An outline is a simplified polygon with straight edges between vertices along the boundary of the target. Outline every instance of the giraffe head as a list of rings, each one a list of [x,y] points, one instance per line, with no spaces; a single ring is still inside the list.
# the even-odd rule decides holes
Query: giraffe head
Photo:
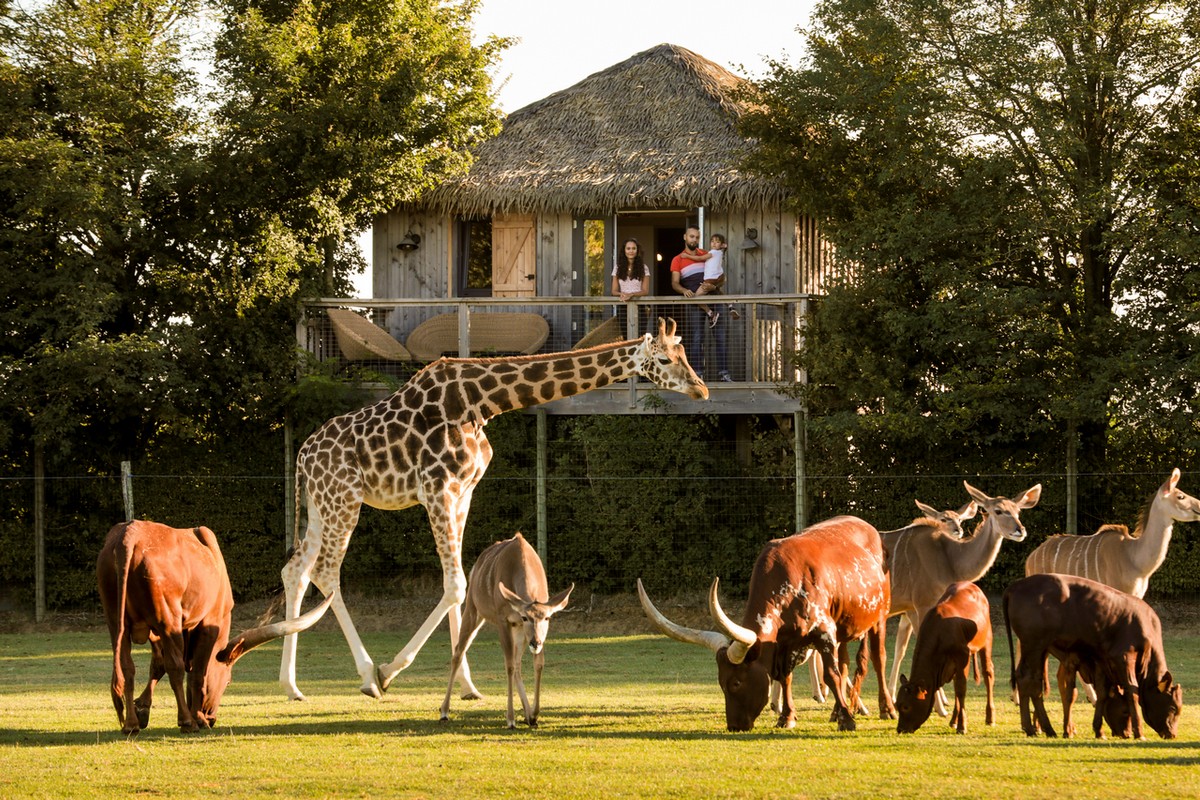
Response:
[[[662,388],[679,392],[698,400],[708,399],[709,394],[708,388],[689,365],[680,337],[675,335],[676,323],[673,319],[665,320],[660,317],[657,336],[646,333],[636,355],[636,371]]]

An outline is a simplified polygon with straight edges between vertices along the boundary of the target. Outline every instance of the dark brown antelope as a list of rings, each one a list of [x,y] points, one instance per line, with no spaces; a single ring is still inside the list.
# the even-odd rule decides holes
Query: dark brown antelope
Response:
[[[536,551],[518,533],[510,539],[494,543],[483,551],[471,570],[462,615],[462,634],[453,652],[449,684],[440,712],[442,721],[448,720],[450,704],[457,672],[475,636],[486,621],[498,628],[508,678],[507,728],[515,728],[514,687],[519,695],[526,723],[536,728],[540,709],[540,689],[544,660],[544,646],[550,618],[567,605],[574,584],[552,598],[548,596],[546,575]],[[522,652],[526,645],[534,657],[535,681],[533,704],[528,701],[521,673]]]

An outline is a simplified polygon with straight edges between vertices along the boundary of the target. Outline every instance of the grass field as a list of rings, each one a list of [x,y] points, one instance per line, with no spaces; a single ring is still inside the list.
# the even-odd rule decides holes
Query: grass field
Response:
[[[768,711],[749,734],[727,734],[712,656],[707,651],[648,634],[620,635],[582,613],[551,625],[540,729],[505,730],[503,664],[494,634],[485,629],[471,650],[472,669],[485,701],[454,701],[448,724],[437,721],[449,660],[448,636],[437,634],[379,702],[361,695],[347,646],[331,619],[301,637],[298,677],[307,702],[287,702],[278,686],[279,643],[269,644],[239,661],[215,730],[185,736],[176,730],[173,697],[163,682],[148,729],[132,740],[121,736],[108,694],[111,658],[105,630],[0,634],[0,797],[582,797],[736,797],[1109,798],[1196,797],[1200,792],[1200,716],[1189,691],[1200,685],[1200,631],[1167,627],[1167,660],[1185,689],[1185,708],[1177,740],[1118,741],[1028,739],[1020,730],[1017,709],[1007,697],[1009,661],[1001,627],[997,636],[997,725],[985,727],[983,686],[971,686],[968,707],[969,733],[959,738],[936,716],[914,735],[898,736],[893,722],[861,717],[857,733],[838,733],[827,708],[807,699],[807,673],[798,681],[799,727],[776,731]],[[409,629],[366,633],[363,639],[376,661],[388,661],[405,642]],[[149,656],[143,647],[136,655],[141,683]],[[1090,738],[1090,707],[1077,718]],[[1061,720],[1057,699],[1047,705],[1056,724]]]

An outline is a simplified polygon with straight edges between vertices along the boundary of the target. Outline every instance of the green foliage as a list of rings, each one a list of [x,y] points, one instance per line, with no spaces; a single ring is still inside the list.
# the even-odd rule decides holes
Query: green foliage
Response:
[[[371,224],[374,216],[418,195],[444,177],[467,168],[469,149],[499,129],[499,112],[493,107],[491,81],[487,72],[508,42],[493,36],[477,46],[470,41],[474,2],[447,4],[426,0],[263,2],[224,0],[218,3],[224,26],[215,43],[216,68],[223,85],[216,120],[218,131],[211,158],[214,198],[227,239],[251,245],[241,256],[273,272],[271,264],[300,266],[305,296],[346,294],[345,278],[359,267],[331,251]],[[255,209],[255,225],[244,225],[245,205]]]
[[[1185,275],[1196,254],[1198,206],[1189,203],[1197,106],[1188,90],[1197,80],[1199,19],[1188,4],[1140,2],[1123,6],[1074,3],[1016,6],[998,15],[992,5],[966,0],[938,4],[828,0],[817,7],[806,58],[796,68],[779,62],[758,89],[759,111],[748,116],[744,131],[762,143],[749,164],[764,175],[782,176],[803,211],[822,221],[848,270],[817,309],[801,359],[813,387],[807,397],[815,431],[852,448],[854,472],[870,473],[888,465],[990,461],[990,471],[1023,472],[1032,453],[1065,452],[1068,437],[1079,435],[1081,472],[1107,472],[1114,433],[1124,420],[1196,442],[1190,415],[1194,390],[1196,281]]]

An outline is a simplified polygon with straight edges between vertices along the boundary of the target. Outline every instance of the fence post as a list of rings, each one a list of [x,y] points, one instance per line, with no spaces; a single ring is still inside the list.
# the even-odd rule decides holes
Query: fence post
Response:
[[[34,447],[34,515],[35,557],[35,621],[40,623],[44,619],[46,611],[45,550],[45,495],[44,450],[42,443],[36,442]]]
[[[131,521],[135,518],[131,469],[131,461],[121,461],[121,477],[122,495],[124,504],[126,520]]]
[[[806,486],[806,447],[805,412],[802,408],[794,412],[793,426],[794,432],[795,467],[795,519],[797,532],[804,530],[807,525]]]
[[[536,506],[537,532],[537,550],[544,567],[547,567],[548,536],[547,531],[547,498],[546,485],[547,463],[547,416],[545,410],[540,408],[535,411],[536,425]]]
[[[1066,456],[1066,509],[1065,532],[1073,535],[1078,533],[1077,521],[1078,493],[1077,436],[1075,426],[1073,422],[1068,425]]]
[[[292,453],[292,421],[290,411],[285,414],[284,437],[284,550],[285,554],[292,544],[296,521],[295,519],[296,499],[294,495],[295,489],[295,481],[294,476],[295,460]]]

